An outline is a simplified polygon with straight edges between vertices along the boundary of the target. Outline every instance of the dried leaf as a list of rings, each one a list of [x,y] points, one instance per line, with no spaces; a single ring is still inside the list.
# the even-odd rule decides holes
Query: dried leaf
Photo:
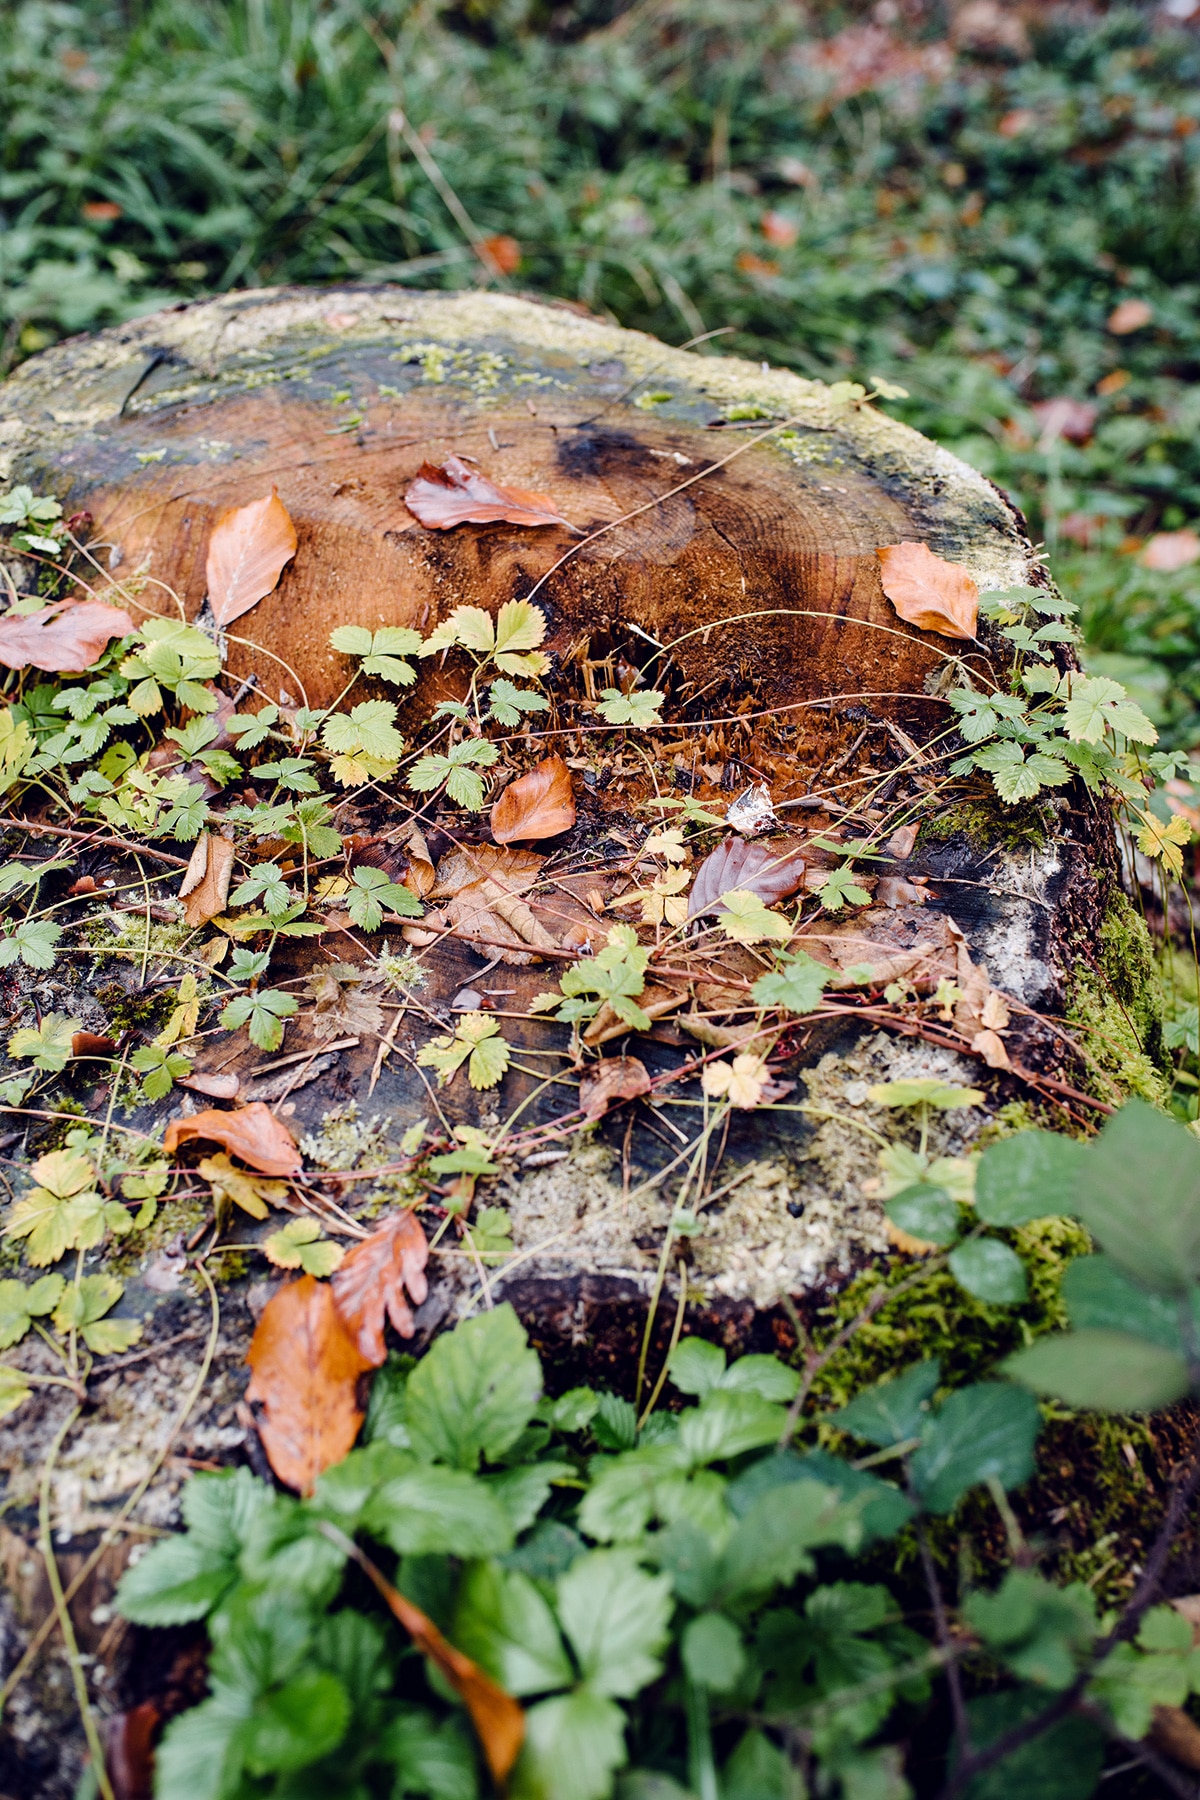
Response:
[[[1174,531],[1154,533],[1146,542],[1138,558],[1142,565],[1157,572],[1174,573],[1200,559],[1200,536],[1191,527]]]
[[[546,859],[538,852],[480,844],[459,847],[442,858],[437,868],[436,883],[429,892],[432,899],[439,900],[456,896],[469,885],[492,879],[510,894],[522,894],[535,885]]]
[[[1153,307],[1144,298],[1130,297],[1118,302],[1108,317],[1107,328],[1113,335],[1127,335],[1146,326],[1154,319]]]
[[[431,892],[436,883],[435,868],[424,837],[419,828],[413,823],[404,841],[408,850],[409,868],[402,880],[418,898],[423,898]]]
[[[516,965],[529,963],[533,950],[559,948],[558,939],[543,926],[520,896],[535,885],[546,858],[535,852],[483,844],[459,849],[441,859],[432,898],[452,897],[444,917],[459,938],[480,943],[493,953],[498,946],[506,946],[501,952],[503,962]]]
[[[549,496],[535,492],[499,486],[454,454],[440,467],[425,462],[403,496],[408,509],[425,527],[444,530],[467,522],[480,523],[502,522],[526,526],[569,525]]]
[[[304,1493],[310,1492],[319,1473],[348,1455],[365,1415],[358,1402],[359,1377],[374,1364],[365,1360],[338,1315],[331,1286],[306,1275],[273,1295],[262,1313],[246,1358],[253,1372],[246,1398],[261,1403],[260,1435],[272,1469],[284,1484]]]
[[[416,1325],[404,1291],[417,1306],[427,1297],[428,1285],[424,1271],[428,1256],[428,1240],[413,1211],[405,1209],[386,1218],[369,1237],[353,1246],[333,1275],[331,1285],[339,1317],[367,1366],[378,1367],[386,1358],[383,1330],[385,1313],[401,1338],[412,1338]]]
[[[114,1800],[152,1800],[155,1761],[154,1740],[161,1722],[160,1708],[154,1701],[145,1701],[126,1711],[111,1715],[105,1724],[105,1762]]]
[[[716,910],[723,895],[733,891],[750,892],[768,907],[796,892],[804,880],[805,862],[798,851],[788,847],[774,848],[735,837],[726,840],[713,851],[699,867],[689,899],[688,916],[694,918]]]
[[[636,1057],[620,1056],[603,1060],[588,1069],[580,1080],[579,1091],[580,1106],[588,1123],[596,1123],[616,1101],[635,1098],[650,1091],[650,1077],[643,1063]]]
[[[284,566],[297,552],[297,536],[290,516],[273,486],[270,496],[239,508],[225,510],[218,516],[207,548],[206,577],[209,599],[216,625],[223,629],[275,589]]]
[[[176,1077],[176,1085],[212,1098],[223,1099],[236,1099],[240,1084],[238,1074],[214,1071],[193,1070],[192,1075]]]
[[[903,861],[910,857],[915,846],[919,831],[918,824],[909,823],[899,827],[885,843],[884,848],[887,854],[896,860]]]
[[[213,1157],[202,1159],[198,1165],[198,1173],[211,1184],[214,1213],[219,1228],[223,1229],[235,1204],[250,1216],[260,1221],[267,1218],[271,1206],[280,1206],[285,1201],[288,1191],[287,1183],[237,1169],[226,1153],[219,1153]]]
[[[966,571],[934,554],[925,544],[906,542],[879,548],[876,553],[881,565],[883,590],[900,617],[920,629],[963,640],[975,640],[978,614],[978,587]]]
[[[337,963],[317,970],[308,980],[304,993],[316,1003],[311,1022],[314,1039],[324,1041],[351,1034],[379,1034],[383,1026],[383,1013],[379,1003],[364,990],[370,971],[348,964]]]
[[[972,1053],[981,1057],[990,1068],[1009,1069],[1011,1065],[1007,1050],[1002,1040],[995,1031],[985,1029],[976,1033],[971,1041]]]
[[[741,1109],[753,1109],[765,1096],[765,1090],[772,1086],[762,1059],[748,1052],[743,1052],[733,1058],[731,1063],[720,1061],[709,1064],[702,1072],[701,1085],[705,1094],[711,1097],[727,1097],[731,1106]]]
[[[570,769],[560,756],[552,755],[504,788],[492,808],[490,818],[491,833],[497,843],[503,846],[518,840],[526,841],[556,836],[574,827],[576,816]]]
[[[882,876],[877,883],[875,893],[876,902],[881,905],[893,909],[906,905],[922,906],[928,902],[929,895],[926,890],[900,877]]]
[[[85,1031],[74,1032],[71,1043],[71,1054],[72,1058],[85,1057],[110,1057],[115,1053],[117,1046],[116,1040],[110,1036],[97,1034]]]
[[[131,635],[137,627],[128,613],[99,601],[61,602],[32,615],[7,614],[0,619],[0,665],[16,670],[33,667],[46,672],[83,673],[97,661],[113,638]]]
[[[231,840],[204,830],[197,840],[179,890],[179,897],[185,900],[184,915],[187,925],[195,929],[221,914],[226,906],[236,850]]]
[[[164,1153],[169,1157],[183,1144],[198,1139],[218,1143],[258,1171],[269,1176],[285,1176],[300,1173],[302,1166],[300,1152],[287,1126],[273,1115],[265,1103],[257,1102],[230,1112],[207,1108],[191,1116],[173,1119],[167,1125],[163,1142]]]

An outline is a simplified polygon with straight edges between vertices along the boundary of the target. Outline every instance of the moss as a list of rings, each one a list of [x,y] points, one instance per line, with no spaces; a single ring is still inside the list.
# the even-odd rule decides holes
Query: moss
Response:
[[[111,1023],[122,1030],[134,1028],[161,1027],[173,1011],[176,1003],[176,993],[172,988],[149,991],[127,990],[120,981],[112,980],[96,988],[94,997],[103,1008]]]
[[[1009,850],[1046,848],[1051,841],[1056,821],[1052,808],[1034,803],[1009,806],[982,798],[961,801],[922,823],[920,835],[922,841],[944,841],[956,836],[963,836],[978,849],[993,849],[998,842]]]
[[[1167,1105],[1170,1061],[1164,1042],[1162,980],[1146,925],[1124,894],[1115,889],[1093,944],[1082,947],[1068,997],[1067,1020],[1081,1031],[1097,1089],[1107,1099],[1119,1101],[1134,1095],[1161,1107]]]

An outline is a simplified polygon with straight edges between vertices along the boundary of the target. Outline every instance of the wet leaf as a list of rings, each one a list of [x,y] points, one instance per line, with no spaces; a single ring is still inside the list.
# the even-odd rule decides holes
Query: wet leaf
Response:
[[[883,591],[901,618],[920,629],[972,642],[976,635],[979,596],[977,585],[965,570],[940,558],[924,544],[906,542],[876,550],[881,565]]]
[[[236,850],[230,840],[206,830],[201,833],[195,844],[179,890],[179,897],[185,901],[184,916],[188,926],[195,929],[221,914],[225,910]]]
[[[167,1125],[163,1142],[164,1153],[169,1157],[183,1144],[197,1139],[218,1143],[262,1174],[284,1176],[299,1173],[302,1166],[299,1150],[287,1126],[273,1115],[265,1103],[255,1102],[245,1107],[226,1112],[216,1109],[205,1109],[189,1117],[173,1119]]]
[[[77,602],[62,602],[31,615],[8,614],[0,619],[0,665],[16,670],[32,667],[48,672],[83,673],[97,661],[112,639],[131,635],[136,629],[134,620],[122,610],[96,600]]]
[[[587,1071],[581,1079],[579,1089],[580,1106],[588,1123],[596,1123],[616,1101],[635,1098],[650,1091],[650,1077],[643,1063],[634,1056],[619,1056],[602,1060]]]
[[[526,526],[569,525],[548,495],[497,485],[459,457],[451,455],[441,467],[425,462],[403,496],[409,511],[427,528],[443,530],[465,523],[502,522]]]
[[[718,846],[699,866],[689,899],[688,916],[694,918],[719,909],[723,896],[735,890],[750,893],[768,907],[796,892],[804,880],[805,862],[796,849],[776,848],[734,837]]]
[[[226,627],[275,589],[284,566],[296,554],[297,538],[293,523],[274,486],[271,495],[242,507],[221,512],[216,521],[208,546],[206,576],[209,600],[217,627]]]
[[[428,1240],[413,1211],[405,1209],[386,1218],[369,1237],[355,1245],[344,1258],[332,1278],[332,1290],[341,1322],[355,1341],[359,1353],[369,1367],[383,1364],[386,1354],[383,1332],[385,1313],[401,1338],[412,1338],[416,1327],[409,1301],[419,1306],[427,1297],[428,1283],[424,1272],[428,1256]]]
[[[321,1471],[344,1458],[354,1443],[364,1415],[358,1404],[359,1377],[370,1367],[338,1316],[331,1287],[307,1274],[274,1295],[263,1312],[246,1358],[253,1372],[246,1399],[261,1403],[260,1437],[273,1471],[287,1486],[308,1493]]]
[[[499,844],[553,837],[574,827],[576,816],[570,769],[560,755],[547,758],[504,788],[491,810],[490,825],[493,838]]]

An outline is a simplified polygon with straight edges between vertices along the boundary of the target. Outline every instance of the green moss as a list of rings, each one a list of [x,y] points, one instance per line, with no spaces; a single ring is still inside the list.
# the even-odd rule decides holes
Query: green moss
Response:
[[[956,836],[963,836],[979,849],[993,849],[998,841],[1007,849],[1043,849],[1051,842],[1055,819],[1052,808],[1032,802],[1010,806],[980,797],[960,802],[922,823],[920,836],[923,841],[944,841]]]
[[[1146,925],[1122,891],[1115,890],[1092,947],[1077,959],[1065,1017],[1081,1032],[1096,1088],[1107,1099],[1119,1101],[1135,1095],[1161,1107],[1167,1104],[1170,1063],[1163,1036],[1163,994],[1161,977]]]
[[[111,980],[96,989],[94,997],[104,1009],[111,1023],[122,1030],[134,1028],[161,1027],[173,1011],[176,1003],[176,992],[172,989],[160,989],[156,991],[129,991],[119,981]]]

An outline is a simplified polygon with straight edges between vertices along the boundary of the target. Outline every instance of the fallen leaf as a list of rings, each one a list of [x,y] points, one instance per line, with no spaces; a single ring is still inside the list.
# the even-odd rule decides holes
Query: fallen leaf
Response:
[[[239,1093],[240,1081],[236,1073],[193,1071],[191,1075],[176,1078],[177,1085],[212,1098],[225,1099],[235,1099]]]
[[[705,1094],[711,1097],[727,1097],[731,1106],[741,1109],[751,1109],[757,1106],[764,1097],[764,1092],[771,1084],[762,1059],[752,1054],[744,1052],[733,1058],[732,1063],[718,1061],[705,1067],[701,1076],[701,1085]]]
[[[1007,1050],[999,1034],[1008,1026],[1009,1010],[1005,996],[992,987],[985,970],[973,962],[965,936],[953,921],[948,921],[948,928],[956,947],[957,967],[955,979],[958,989],[954,1012],[955,1029],[970,1041],[972,1052],[982,1058],[989,1067],[1003,1069],[1011,1067]]]
[[[60,602],[32,615],[7,614],[0,619],[0,665],[16,670],[33,667],[46,672],[83,673],[97,661],[112,639],[133,634],[136,622],[124,611],[99,601]]]
[[[418,1306],[425,1300],[429,1286],[424,1272],[428,1256],[428,1240],[413,1211],[403,1210],[387,1217],[370,1236],[353,1247],[333,1274],[331,1286],[339,1317],[367,1366],[379,1367],[387,1356],[383,1333],[385,1312],[401,1338],[412,1338],[416,1323],[404,1292]]]
[[[876,549],[881,566],[883,591],[900,617],[920,629],[967,641],[975,640],[978,614],[978,587],[966,571],[934,554],[925,544],[906,542]]]
[[[492,808],[490,816],[491,835],[498,844],[506,845],[518,840],[527,841],[553,837],[572,828],[576,819],[571,773],[561,756],[551,755],[504,788]]]
[[[412,824],[404,841],[408,852],[408,869],[403,878],[403,883],[419,898],[423,898],[431,892],[436,883],[435,868],[424,837],[419,828]]]
[[[1155,533],[1147,541],[1140,553],[1138,560],[1146,567],[1158,572],[1174,573],[1200,559],[1200,536],[1189,527],[1175,531]]]
[[[450,899],[444,917],[458,938],[483,944],[493,954],[501,945],[500,958],[509,965],[529,964],[536,949],[558,949],[560,940],[544,927],[521,896],[535,885],[546,858],[535,852],[485,844],[461,848],[444,857],[438,865],[437,884],[430,897]],[[435,916],[427,915],[426,924],[436,923]]]
[[[1076,444],[1085,443],[1091,436],[1099,411],[1096,405],[1067,396],[1058,397],[1033,404],[1032,411],[1042,429],[1038,449],[1044,451],[1060,438]]]
[[[222,913],[226,905],[235,855],[234,843],[218,834],[202,831],[196,842],[179,890],[179,897],[185,900],[184,914],[186,925],[195,929]]]
[[[263,1409],[258,1428],[271,1468],[284,1484],[303,1493],[310,1492],[320,1472],[343,1459],[353,1446],[364,1415],[358,1401],[359,1377],[375,1365],[365,1360],[338,1315],[331,1286],[308,1275],[284,1287],[267,1301],[246,1357],[253,1373],[246,1395],[247,1401],[258,1401]]]
[[[502,1787],[517,1758],[524,1738],[525,1720],[521,1706],[470,1659],[448,1641],[429,1617],[387,1581],[373,1563],[335,1527],[327,1525],[322,1528],[359,1562],[400,1624],[409,1633],[416,1648],[432,1662],[461,1697],[471,1717],[496,1785]]]
[[[975,1034],[971,1041],[972,1053],[982,1058],[988,1067],[999,1069],[1010,1069],[1011,1065],[1007,1050],[1002,1040],[994,1030],[981,1030]]]
[[[265,1103],[257,1102],[229,1112],[208,1108],[192,1115],[171,1120],[166,1127],[163,1143],[164,1152],[169,1158],[182,1144],[198,1139],[218,1143],[259,1172],[271,1176],[285,1176],[300,1173],[302,1166],[300,1152],[286,1125],[272,1114]]]
[[[198,1163],[198,1172],[211,1186],[214,1213],[218,1229],[224,1230],[234,1204],[259,1221],[267,1218],[271,1206],[281,1206],[287,1197],[288,1187],[285,1181],[271,1179],[236,1168],[227,1154],[219,1153]]]
[[[155,1761],[154,1739],[161,1721],[161,1713],[155,1701],[145,1701],[128,1710],[111,1715],[105,1723],[105,1764],[114,1800],[152,1800]]]
[[[496,234],[480,240],[480,248],[498,272],[504,275],[511,275],[519,268],[522,258],[521,244],[510,235]]]
[[[579,1091],[580,1107],[589,1123],[598,1122],[616,1101],[635,1098],[650,1091],[650,1077],[643,1063],[636,1057],[620,1056],[603,1060],[589,1068],[580,1080]]]
[[[888,855],[897,860],[906,860],[911,856],[919,831],[919,826],[915,824],[907,824],[899,827],[885,843],[884,848]]]
[[[750,892],[768,907],[796,892],[803,882],[805,865],[802,855],[794,848],[774,848],[735,837],[724,841],[699,865],[688,903],[688,917],[695,918],[717,909],[722,895],[734,891]]]
[[[929,897],[927,891],[900,877],[882,876],[877,882],[875,896],[877,903],[890,908],[895,908],[905,905],[924,905]]]
[[[98,891],[99,885],[93,876],[85,875],[78,878],[67,890],[71,896],[80,896],[90,894]]]
[[[274,590],[284,567],[297,551],[297,536],[290,516],[273,486],[270,496],[241,507],[222,511],[216,520],[208,546],[206,576],[209,600],[217,627],[226,627]]]
[[[465,523],[485,523],[500,522],[528,526],[569,525],[550,497],[540,493],[496,485],[458,456],[450,456],[441,467],[425,462],[403,496],[408,509],[425,527],[443,530]]]
[[[1154,315],[1152,306],[1143,299],[1131,297],[1120,301],[1109,315],[1107,322],[1107,330],[1114,335],[1127,335],[1142,328],[1151,322]]]
[[[72,1058],[85,1057],[111,1057],[117,1048],[116,1040],[110,1036],[80,1030],[73,1035],[71,1043],[71,1054]]]
[[[796,243],[799,235],[799,225],[786,215],[776,210],[770,210],[763,214],[759,225],[765,240],[776,248],[790,248]]]
[[[314,971],[306,984],[305,995],[315,1002],[311,1023],[314,1039],[324,1041],[351,1034],[379,1034],[383,1027],[383,1013],[379,1003],[364,990],[372,972],[352,964],[336,963]]]

